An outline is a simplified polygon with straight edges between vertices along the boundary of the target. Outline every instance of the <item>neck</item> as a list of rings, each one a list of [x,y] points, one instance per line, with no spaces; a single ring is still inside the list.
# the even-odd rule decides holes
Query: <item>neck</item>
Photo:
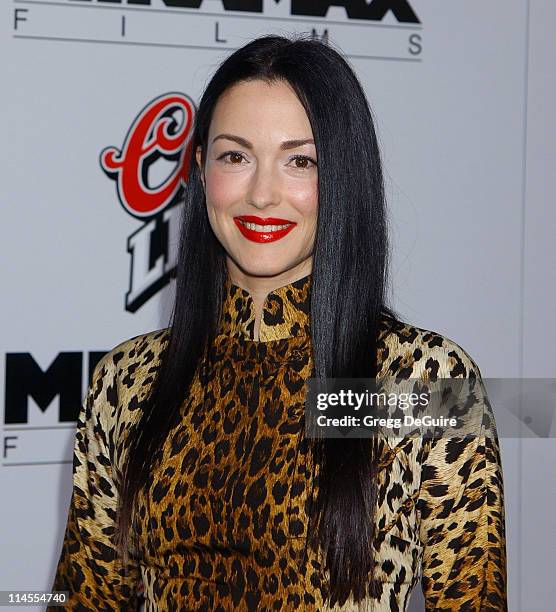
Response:
[[[267,296],[272,292],[284,286],[294,282],[310,274],[312,269],[312,257],[304,261],[292,268],[271,276],[257,276],[246,273],[232,261],[228,260],[227,265],[228,275],[233,283],[247,291],[252,296],[254,313],[255,317],[254,322],[254,339],[258,341],[260,337],[260,327],[263,309]]]

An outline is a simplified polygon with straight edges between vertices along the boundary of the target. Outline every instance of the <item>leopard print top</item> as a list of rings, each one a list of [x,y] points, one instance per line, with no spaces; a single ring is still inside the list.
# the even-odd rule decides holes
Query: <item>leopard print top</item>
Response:
[[[506,611],[506,560],[502,470],[498,440],[494,437],[427,439],[407,437],[392,444],[380,471],[375,544],[376,570],[365,601],[331,608],[322,600],[326,581],[319,557],[309,548],[309,556],[300,561],[306,532],[311,453],[302,434],[304,384],[312,368],[309,320],[310,275],[270,292],[264,304],[259,340],[255,340],[252,295],[227,279],[223,314],[207,371],[196,374],[178,426],[171,432],[149,488],[139,496],[132,526],[136,539],[128,562],[117,557],[112,540],[128,430],[136,421],[168,332],[166,328],[138,336],[119,344],[99,361],[78,418],[74,450],[73,490],[63,544],[52,589],[70,591],[68,610],[135,610],[142,591],[146,610],[268,611],[273,610],[405,610],[415,584],[421,583],[428,610]],[[379,341],[380,375],[480,378],[478,366],[459,345],[437,333],[396,321],[382,330]]]

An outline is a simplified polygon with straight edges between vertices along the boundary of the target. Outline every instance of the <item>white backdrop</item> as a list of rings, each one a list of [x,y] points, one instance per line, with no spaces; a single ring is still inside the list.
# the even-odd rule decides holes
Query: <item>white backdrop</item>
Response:
[[[0,485],[2,492],[0,590],[48,590],[60,550],[71,488],[71,459],[76,415],[94,359],[126,338],[168,325],[172,287],[165,276],[172,266],[175,214],[167,208],[181,183],[171,178],[178,162],[161,158],[148,169],[148,182],[153,192],[168,187],[168,195],[152,196],[151,215],[137,210],[148,198],[143,190],[118,195],[118,179],[101,168],[100,153],[109,147],[120,151],[141,130],[140,114],[166,101],[178,122],[197,100],[214,68],[232,50],[260,34],[304,31],[326,36],[348,56],[363,83],[373,109],[384,160],[392,222],[394,306],[412,323],[443,333],[463,346],[477,360],[484,377],[556,377],[553,352],[556,341],[553,323],[555,257],[548,245],[556,223],[548,182],[554,163],[556,87],[552,68],[556,47],[550,24],[556,22],[556,4],[550,0],[398,0],[382,18],[365,0],[334,2],[323,17],[304,15],[300,0],[204,1],[197,10],[171,0],[4,0],[0,3],[3,160],[0,169],[3,222],[0,231],[3,268],[0,360],[3,410]],[[556,501],[554,440],[502,440],[507,511],[510,610],[545,611],[556,596],[552,510]],[[412,610],[423,609],[419,592],[414,594]],[[164,218],[167,235],[155,228]],[[309,2],[314,9],[333,2]]]

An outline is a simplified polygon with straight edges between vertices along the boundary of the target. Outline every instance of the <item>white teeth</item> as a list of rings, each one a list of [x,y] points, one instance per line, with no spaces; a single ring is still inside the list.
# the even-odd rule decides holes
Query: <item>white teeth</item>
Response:
[[[247,222],[242,221],[242,224],[248,228],[255,231],[264,232],[275,231],[279,230],[284,229],[290,226],[292,224],[278,225],[261,225],[253,223]]]

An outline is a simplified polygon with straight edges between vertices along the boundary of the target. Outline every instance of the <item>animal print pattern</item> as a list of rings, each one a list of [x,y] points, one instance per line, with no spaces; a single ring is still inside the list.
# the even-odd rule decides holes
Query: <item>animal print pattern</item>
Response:
[[[501,460],[497,437],[430,439],[407,437],[388,442],[380,464],[376,520],[375,557],[378,562],[364,601],[331,608],[324,602],[327,578],[317,552],[305,546],[312,461],[308,439],[302,435],[304,387],[312,366],[309,318],[311,274],[269,293],[264,304],[259,341],[254,340],[253,300],[248,292],[227,279],[225,300],[219,332],[183,403],[179,425],[172,430],[150,484],[139,496],[132,526],[134,541],[128,561],[118,558],[112,542],[127,436],[138,417],[168,332],[166,328],[128,339],[107,353],[98,364],[79,415],[74,449],[73,488],[64,540],[52,589],[70,591],[69,610],[135,610],[138,591],[144,590],[145,610],[267,611],[284,610],[405,611],[413,588],[421,582],[428,610],[506,611],[505,525]],[[380,376],[416,377],[481,378],[478,366],[460,346],[440,334],[400,322],[384,320],[379,339]]]

